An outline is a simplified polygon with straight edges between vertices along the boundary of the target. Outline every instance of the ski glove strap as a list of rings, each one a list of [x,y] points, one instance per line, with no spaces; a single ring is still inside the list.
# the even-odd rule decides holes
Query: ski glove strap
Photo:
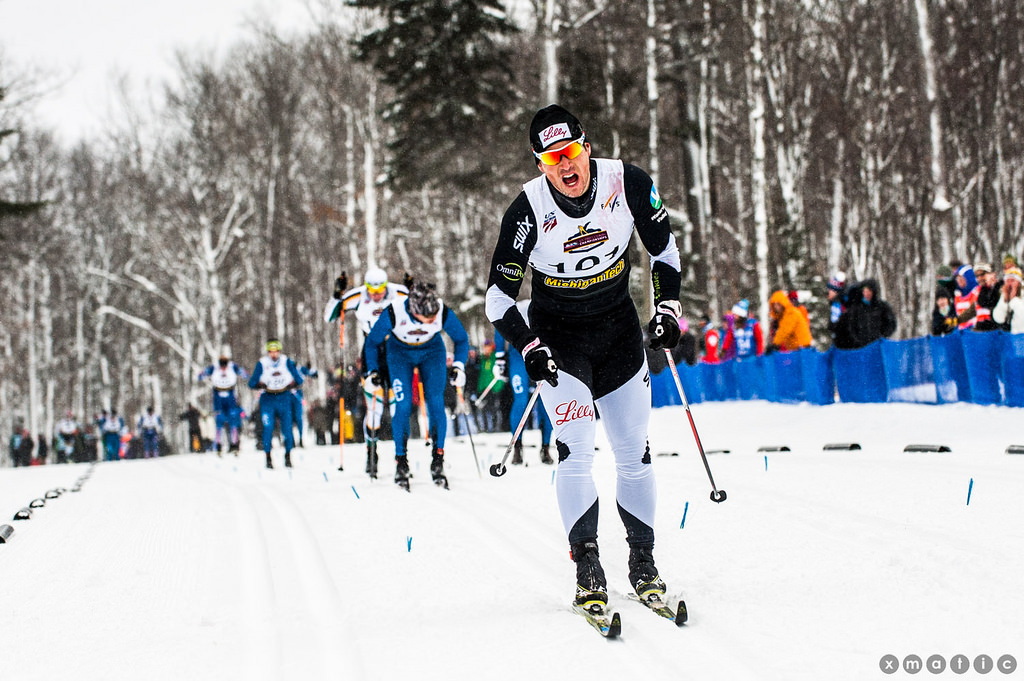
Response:
[[[370,392],[383,387],[382,379],[378,371],[373,370],[366,376],[365,383]]]
[[[547,381],[553,386],[557,386],[558,380],[558,369],[557,356],[551,348],[542,343],[538,338],[524,348],[523,355],[527,373],[530,379],[536,382]]]
[[[449,371],[449,384],[457,388],[461,388],[465,387],[466,381],[466,376],[465,371],[461,362],[455,362]]]
[[[662,301],[657,307],[654,315],[648,326],[648,331],[650,338],[650,346],[653,350],[668,349],[674,348],[678,344],[681,335],[678,320],[681,315],[681,304],[677,301]]]

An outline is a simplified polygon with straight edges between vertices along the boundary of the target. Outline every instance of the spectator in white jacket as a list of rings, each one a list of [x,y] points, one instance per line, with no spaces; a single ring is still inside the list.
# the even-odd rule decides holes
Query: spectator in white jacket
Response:
[[[1021,288],[1024,278],[1020,269],[1015,266],[1005,271],[1003,289],[998,302],[992,312],[992,319],[1004,328],[1008,325],[1010,333],[1024,333],[1024,301],[1020,296]]]

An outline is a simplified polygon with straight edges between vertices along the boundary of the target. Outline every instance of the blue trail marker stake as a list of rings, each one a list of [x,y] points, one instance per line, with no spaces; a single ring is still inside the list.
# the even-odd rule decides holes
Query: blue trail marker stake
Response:
[[[764,458],[765,464],[765,470],[767,473],[768,467],[768,458],[766,454]]]
[[[683,529],[685,524],[686,517],[688,510],[688,501],[686,501],[684,507],[684,512],[682,517],[682,521],[679,529]]]
[[[353,486],[351,486],[351,488],[353,492],[357,499],[361,499],[360,498],[356,489],[353,484]]]
[[[970,501],[973,488],[973,478],[971,478],[969,484],[967,499],[967,505],[969,506]]]
[[[328,477],[326,472],[323,472],[323,476],[325,481],[328,481]]]
[[[411,552],[412,538],[411,536],[407,536],[407,552]]]
[[[551,484],[553,485],[555,484],[555,480],[556,470],[553,470],[552,473]]]

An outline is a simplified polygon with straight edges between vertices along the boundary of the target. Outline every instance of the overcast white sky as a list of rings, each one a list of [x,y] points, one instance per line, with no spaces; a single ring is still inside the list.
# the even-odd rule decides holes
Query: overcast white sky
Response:
[[[161,83],[173,76],[173,53],[178,49],[199,50],[219,55],[245,35],[247,22],[265,17],[286,32],[310,24],[306,0],[0,0],[0,47],[7,69],[21,73],[42,71],[55,76],[48,81],[60,85],[57,91],[46,95],[35,107],[40,125],[55,129],[66,142],[73,142],[98,130],[101,121],[110,119],[117,75],[127,73],[136,88],[133,98],[150,99],[162,90]]]

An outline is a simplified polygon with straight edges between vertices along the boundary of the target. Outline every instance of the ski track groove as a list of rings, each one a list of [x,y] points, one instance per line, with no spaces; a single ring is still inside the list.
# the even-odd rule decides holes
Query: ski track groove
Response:
[[[175,460],[168,470],[187,480],[194,480],[201,477],[219,484],[230,497],[243,554],[238,557],[236,571],[239,576],[240,623],[247,633],[246,639],[251,643],[245,656],[245,678],[269,681],[286,678],[280,672],[282,667],[281,634],[279,620],[275,615],[274,595],[278,592],[270,565],[270,552],[265,528],[259,512],[250,495],[238,485],[213,472],[196,468],[191,460],[181,461]]]
[[[354,645],[346,643],[356,638],[347,620],[341,614],[344,610],[336,584],[316,538],[303,512],[291,498],[287,497],[270,485],[259,489],[272,503],[286,527],[285,535],[292,550],[290,554],[296,557],[296,579],[300,587],[306,606],[305,610],[316,618],[315,635],[320,640],[321,676],[312,678],[326,678],[337,674],[339,670],[344,670],[345,679],[362,679],[366,677],[358,650]]]
[[[235,480],[224,477],[220,466],[214,471],[193,468],[194,474],[214,480],[226,488],[237,501],[235,505],[246,554],[240,562],[245,580],[243,603],[246,612],[245,625],[252,628],[254,622],[261,622],[254,635],[260,643],[256,647],[262,654],[254,658],[246,656],[251,673],[245,678],[280,679],[305,678],[329,678],[344,669],[346,679],[365,679],[361,659],[354,647],[344,643],[355,636],[340,614],[343,610],[338,592],[316,540],[304,516],[275,486],[282,481],[275,473],[260,470],[255,478]],[[308,614],[313,622],[302,622],[302,613]],[[247,569],[258,566],[252,574]]]

